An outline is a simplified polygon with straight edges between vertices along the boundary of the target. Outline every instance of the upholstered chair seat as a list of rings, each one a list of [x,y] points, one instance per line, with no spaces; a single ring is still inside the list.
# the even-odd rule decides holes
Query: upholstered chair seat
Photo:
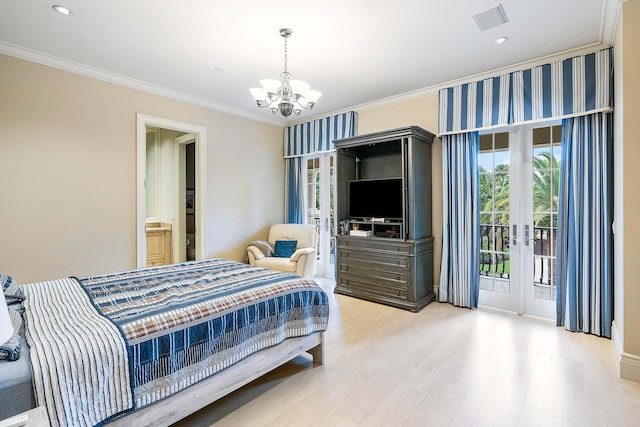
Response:
[[[250,265],[291,273],[306,278],[311,278],[316,274],[317,264],[316,239],[316,227],[312,225],[288,224],[276,224],[271,226],[268,238],[268,242],[272,248],[276,248],[276,255],[278,255],[278,247],[284,242],[296,241],[295,248],[290,256],[269,256],[265,255],[261,249],[254,245],[247,246],[247,252]]]

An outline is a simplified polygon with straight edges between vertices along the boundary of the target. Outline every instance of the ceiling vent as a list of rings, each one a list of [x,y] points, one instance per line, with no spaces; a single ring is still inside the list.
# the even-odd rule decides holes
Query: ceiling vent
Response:
[[[480,31],[484,31],[488,29],[493,28],[508,22],[503,6],[500,3],[498,6],[488,10],[472,16],[474,20]]]

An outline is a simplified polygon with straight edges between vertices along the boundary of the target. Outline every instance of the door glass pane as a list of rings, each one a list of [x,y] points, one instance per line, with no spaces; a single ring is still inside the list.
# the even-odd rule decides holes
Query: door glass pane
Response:
[[[482,171],[479,175],[480,197],[480,206],[482,211],[492,211],[493,209],[492,203],[494,198],[492,197],[494,184],[493,179],[493,174],[486,171]]]
[[[312,158],[307,160],[307,214],[306,223],[310,225],[316,225],[316,229],[319,230],[320,218],[320,194],[319,190],[320,178],[320,158]],[[319,255],[319,234],[316,237],[316,247],[317,252]]]
[[[557,203],[559,178],[561,126],[550,126],[533,129],[533,187],[532,191],[533,221],[533,233],[531,242],[533,246],[533,276],[534,298],[555,301],[555,253],[557,222]]]
[[[510,194],[509,169],[510,157],[508,149],[508,133],[497,133],[480,135],[479,169],[480,189],[480,242],[481,246],[480,261],[480,287],[484,290],[506,293],[510,292],[509,220],[510,202]]]

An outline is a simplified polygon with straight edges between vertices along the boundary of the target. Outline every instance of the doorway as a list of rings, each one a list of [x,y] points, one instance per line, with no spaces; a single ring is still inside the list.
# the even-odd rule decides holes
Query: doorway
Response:
[[[555,319],[556,271],[556,242],[559,177],[561,158],[561,127],[557,122],[527,126],[522,126],[480,135],[479,170],[480,205],[480,292],[479,303],[482,305],[550,319]]]
[[[334,166],[335,162],[335,153],[325,153],[307,159],[307,208],[306,223],[316,225],[316,248],[318,255],[318,267],[317,274],[322,276],[335,277],[334,259],[336,222],[334,206],[335,178]]]
[[[197,236],[196,232],[197,214],[196,206],[197,190],[196,185],[197,167],[195,159],[196,149],[196,134],[188,133],[175,138],[174,142],[175,152],[174,183],[176,183],[175,190],[176,197],[173,201],[177,219],[175,228],[174,253],[174,263],[196,260]]]
[[[164,214],[164,221],[169,220],[176,235],[172,240],[172,262],[178,262],[187,259],[186,235],[187,231],[187,181],[186,170],[187,146],[192,143],[194,171],[192,202],[193,227],[195,244],[193,250],[195,259],[201,259],[206,255],[205,238],[206,186],[206,157],[207,137],[206,128],[200,126],[142,114],[137,114],[137,222],[136,230],[137,252],[137,267],[141,268],[147,265],[147,245],[146,230],[147,218],[148,190],[153,191],[157,196],[159,185],[170,188],[171,197],[161,202],[162,198],[156,199],[156,206],[162,202],[161,209],[155,211],[157,216],[163,209],[169,213]],[[148,157],[147,148],[148,144],[147,137],[149,129],[158,129],[179,132],[180,137],[174,137],[171,144],[171,154],[164,158],[176,160],[160,163],[160,167],[156,167],[154,186],[150,183],[147,169]]]

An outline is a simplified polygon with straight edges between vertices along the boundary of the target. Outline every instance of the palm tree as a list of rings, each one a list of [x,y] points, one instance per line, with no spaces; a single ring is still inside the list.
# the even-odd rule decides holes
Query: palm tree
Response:
[[[549,152],[545,152],[533,157],[533,198],[534,226],[541,227],[549,227],[549,215],[540,212],[557,212],[558,202],[559,176],[560,161]],[[479,186],[480,194],[481,218],[481,224],[492,224],[491,211],[501,211],[508,212],[509,204],[509,186],[508,165],[498,165],[494,173],[481,167],[479,171],[480,175],[480,182]],[[508,224],[508,216],[504,215],[497,219],[496,224]]]
[[[550,215],[541,212],[558,212],[558,206],[559,174],[560,161],[549,152],[545,152],[534,157],[533,162],[534,171],[533,172],[533,199],[534,227],[550,227]]]
[[[509,204],[510,200],[509,171],[508,165],[498,165],[493,172],[480,167],[479,172],[479,184],[481,215],[480,220],[482,231],[489,234],[482,239],[481,250],[501,250],[494,247],[494,238],[499,238],[505,230],[495,228],[492,226],[509,226]],[[547,228],[551,226],[549,212],[557,212],[558,201],[559,173],[560,161],[549,152],[536,155],[533,160],[533,197],[534,228]],[[504,212],[505,216],[498,213]]]

